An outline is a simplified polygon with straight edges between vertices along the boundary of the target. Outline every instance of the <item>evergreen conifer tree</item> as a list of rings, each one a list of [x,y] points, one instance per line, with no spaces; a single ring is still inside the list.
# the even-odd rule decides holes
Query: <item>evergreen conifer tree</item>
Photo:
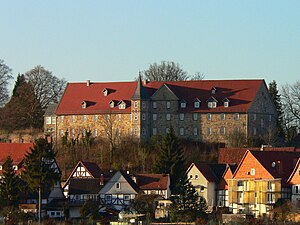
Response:
[[[13,167],[13,161],[12,159],[9,155],[6,161],[3,165],[3,171],[1,180],[0,185],[0,198],[1,206],[4,207],[17,207],[20,195],[20,178],[17,176],[15,171]]]
[[[173,128],[171,128],[169,133],[163,137],[162,142],[160,146],[159,153],[159,158],[156,163],[154,169],[156,173],[166,174],[170,174],[170,187],[172,194],[178,194],[178,185],[180,182],[185,180],[185,163],[184,152],[182,147],[180,141],[175,134]]]

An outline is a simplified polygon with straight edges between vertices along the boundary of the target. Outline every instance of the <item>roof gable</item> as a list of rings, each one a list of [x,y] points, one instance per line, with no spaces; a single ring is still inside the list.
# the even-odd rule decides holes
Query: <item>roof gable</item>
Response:
[[[122,171],[117,171],[112,177],[103,187],[100,191],[99,194],[136,194],[139,192],[139,188],[138,187],[130,177],[129,175]],[[116,184],[119,183],[119,188],[116,187]]]
[[[297,161],[295,166],[294,169],[289,177],[287,182],[290,184],[300,184],[300,157]]]
[[[164,84],[152,95],[151,99],[154,100],[174,100],[178,101],[179,99],[173,91],[171,90],[170,85],[166,84]]]

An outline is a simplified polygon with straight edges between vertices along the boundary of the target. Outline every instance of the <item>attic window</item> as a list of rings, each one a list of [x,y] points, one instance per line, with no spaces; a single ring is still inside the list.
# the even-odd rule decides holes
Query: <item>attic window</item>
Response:
[[[108,89],[105,88],[103,91],[103,95],[106,96],[108,95]]]
[[[215,94],[217,89],[214,87],[212,87],[211,92],[213,94]]]
[[[110,108],[114,108],[115,106],[115,102],[113,101],[114,100],[110,101],[109,105],[110,103]]]
[[[217,104],[218,101],[212,96],[207,100],[208,104],[208,108],[216,108]]]
[[[13,165],[13,169],[16,170],[18,170],[18,166],[17,165]]]
[[[202,102],[198,99],[197,98],[194,102],[194,108],[200,108],[200,103]]]
[[[229,107],[229,102],[230,102],[228,98],[226,98],[223,100],[224,106],[225,108]]]
[[[121,184],[119,183],[120,182],[116,183],[116,189],[120,189],[121,188]]]
[[[122,100],[119,104],[119,109],[125,109],[126,107],[126,103],[123,101]]]
[[[186,101],[184,100],[183,99],[180,103],[180,108],[186,108]]]
[[[82,108],[85,109],[86,109],[87,105],[86,101],[83,101],[82,104]]]
[[[271,165],[273,169],[274,167],[275,169],[276,163],[274,160]]]

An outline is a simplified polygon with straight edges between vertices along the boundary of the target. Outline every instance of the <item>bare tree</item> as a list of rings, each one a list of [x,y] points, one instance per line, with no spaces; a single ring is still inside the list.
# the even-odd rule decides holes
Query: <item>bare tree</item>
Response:
[[[283,127],[288,138],[289,139],[293,138],[291,134],[295,134],[295,130],[299,132],[300,126],[300,81],[298,81],[292,85],[288,84],[287,84],[282,87],[282,92],[281,97],[282,95],[283,115]],[[289,131],[293,131],[292,133]]]
[[[4,62],[4,60],[0,59],[0,106],[3,106],[9,98],[8,91],[7,87],[9,80],[13,78],[11,74],[11,70]]]
[[[66,82],[64,79],[60,79],[55,76],[49,71],[43,67],[39,65],[27,72],[25,74],[26,79],[31,83],[34,89],[36,95],[43,109],[44,109],[51,103],[56,103],[59,101],[62,94],[65,88]]]
[[[148,69],[144,71],[144,78],[151,81],[175,81],[186,80],[189,78],[186,72],[181,68],[179,64],[174,62],[168,61],[162,61],[161,64],[154,63],[150,65]]]

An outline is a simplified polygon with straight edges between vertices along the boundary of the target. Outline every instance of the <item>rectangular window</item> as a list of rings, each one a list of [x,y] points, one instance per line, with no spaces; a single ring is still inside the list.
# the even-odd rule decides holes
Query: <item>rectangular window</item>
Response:
[[[138,120],[138,114],[136,113],[134,113],[134,120]]]
[[[46,117],[46,124],[51,124],[51,117]]]
[[[272,115],[269,115],[269,122],[273,121],[272,120]]]
[[[169,120],[167,121],[171,120],[171,114],[166,114],[166,120]]]
[[[138,133],[138,128],[134,128],[134,135],[137,135]]]
[[[184,113],[180,113],[179,116],[179,118],[182,122],[184,119]]]
[[[207,115],[207,119],[210,120],[212,120],[212,116],[209,112]]]
[[[125,201],[129,201],[130,199],[130,195],[124,195],[124,199]]]
[[[153,128],[152,130],[152,134],[155,135],[157,135],[157,128]]]
[[[220,133],[221,135],[225,135],[225,127],[221,127],[220,129]]]
[[[180,128],[180,135],[183,136],[184,134],[184,128]]]
[[[152,116],[154,121],[157,120],[157,114],[153,114]]]
[[[83,129],[82,132],[82,136],[85,137],[86,135],[86,129]]]
[[[235,120],[239,120],[239,113],[235,113],[234,118]]]
[[[121,188],[121,184],[119,183],[120,182],[116,183],[116,189],[120,189]]]
[[[118,120],[120,121],[122,117],[122,114],[118,114]]]
[[[220,116],[221,121],[222,120],[225,120],[225,114],[223,112]]]
[[[74,139],[75,136],[75,129],[71,129],[71,134]]]
[[[181,102],[180,107],[182,108],[186,108],[186,102]]]
[[[256,114],[253,114],[253,119],[255,122],[256,118]]]
[[[199,101],[195,101],[194,104],[194,108],[200,108],[200,102]]]
[[[237,184],[237,186],[244,186],[244,182],[242,181],[238,181]]]
[[[87,115],[83,115],[83,121],[86,122],[87,120]]]
[[[299,187],[297,186],[295,186],[295,193],[297,193],[298,195],[299,191]]]
[[[250,173],[250,175],[254,176],[255,174],[255,168],[251,168]]]
[[[138,101],[135,101],[134,104],[134,108],[138,108]]]
[[[98,120],[98,115],[94,115],[94,122],[97,122]]]
[[[257,133],[256,127],[253,127],[253,135],[256,135]]]
[[[144,102],[142,102],[142,108],[146,108],[146,103]]]
[[[197,136],[198,134],[198,128],[194,128],[194,136]]]
[[[56,117],[54,116],[52,116],[52,124],[56,124]]]
[[[96,129],[94,129],[94,137],[97,137],[98,135],[98,130]]]
[[[216,108],[216,102],[208,102],[208,108]]]
[[[166,105],[167,109],[170,109],[171,105],[169,101],[165,103],[167,104]]]
[[[71,117],[71,122],[75,123],[74,122],[76,121],[76,117],[77,116],[73,115]]]
[[[193,179],[193,175],[190,175],[189,178],[192,179]]]
[[[64,132],[61,128],[59,131],[60,136],[63,137],[64,136]]]
[[[207,128],[207,134],[210,135],[212,134],[212,129],[211,128]]]
[[[142,135],[146,135],[146,129],[144,128],[142,128]]]
[[[198,114],[197,113],[193,113],[193,119],[195,122],[198,118]]]
[[[60,117],[60,123],[62,123],[64,119],[64,116],[62,114]]]
[[[224,102],[224,106],[225,108],[229,107],[229,102],[225,101],[227,102]]]
[[[154,110],[155,109],[157,108],[157,102],[153,102],[152,105]]]
[[[146,120],[146,116],[145,113],[142,113],[142,120]]]

